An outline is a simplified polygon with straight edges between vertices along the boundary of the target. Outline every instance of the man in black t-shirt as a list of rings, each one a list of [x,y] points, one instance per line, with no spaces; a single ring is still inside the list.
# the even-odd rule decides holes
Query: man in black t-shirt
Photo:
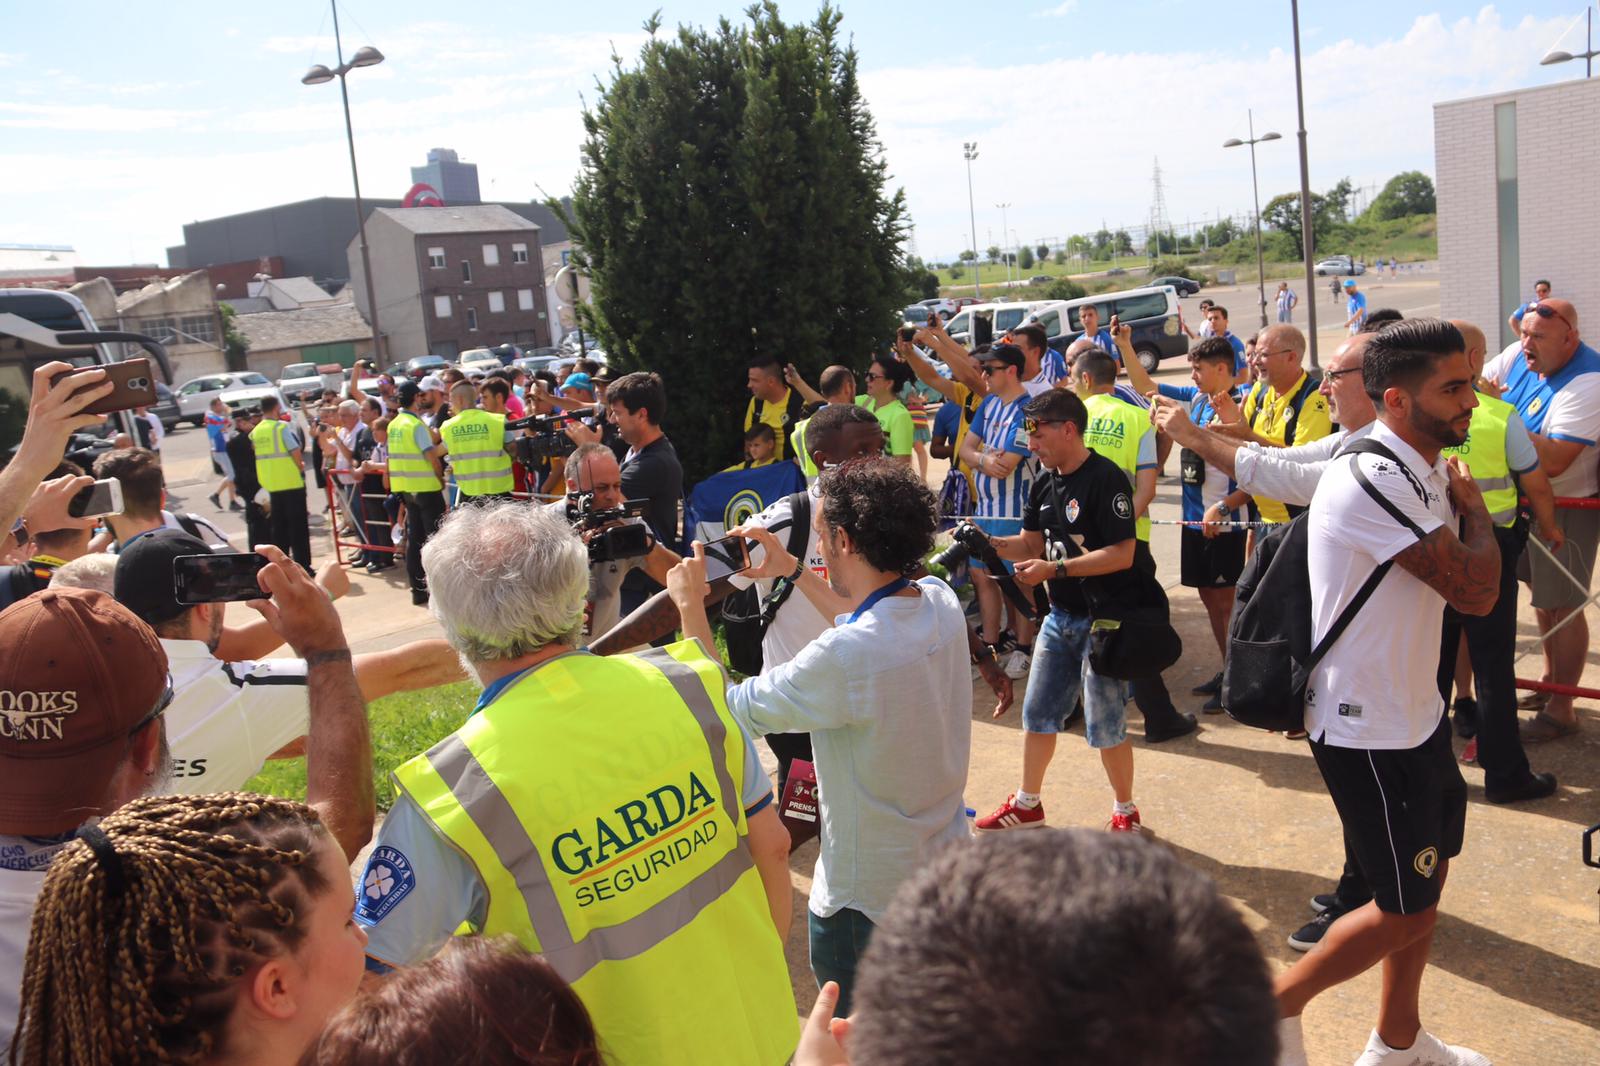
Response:
[[[1030,449],[1043,467],[1024,510],[1021,534],[990,538],[1000,556],[1017,562],[1014,578],[1026,587],[1047,583],[1051,609],[1038,634],[1022,713],[1025,734],[1022,785],[993,813],[976,821],[979,832],[1039,826],[1045,822],[1040,793],[1059,733],[1081,692],[1088,744],[1098,750],[1115,798],[1110,830],[1138,833],[1141,819],[1132,799],[1133,751],[1126,732],[1127,684],[1096,674],[1089,661],[1091,617],[1089,599],[1133,605],[1147,597],[1147,575],[1134,566],[1136,531],[1131,486],[1119,466],[1090,450],[1082,439],[1089,419],[1083,402],[1071,392],[1053,388],[1030,400],[1024,409]]]

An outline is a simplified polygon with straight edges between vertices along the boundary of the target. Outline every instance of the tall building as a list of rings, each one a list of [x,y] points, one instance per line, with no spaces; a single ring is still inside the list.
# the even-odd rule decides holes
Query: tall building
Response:
[[[426,165],[411,168],[412,184],[428,184],[439,193],[447,206],[474,205],[481,203],[476,164],[461,162],[455,150],[446,148],[429,149]]]

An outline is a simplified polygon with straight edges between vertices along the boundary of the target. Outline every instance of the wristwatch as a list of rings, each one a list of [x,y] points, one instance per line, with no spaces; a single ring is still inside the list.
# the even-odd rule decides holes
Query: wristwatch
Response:
[[[987,662],[992,663],[997,661],[994,647],[984,642],[980,636],[979,640],[980,650],[972,653],[970,657],[973,664],[980,665]]]

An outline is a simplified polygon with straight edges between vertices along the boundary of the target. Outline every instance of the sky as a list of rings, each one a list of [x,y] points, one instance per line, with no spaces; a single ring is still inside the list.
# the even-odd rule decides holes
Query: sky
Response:
[[[963,141],[979,144],[971,175],[980,250],[1005,238],[1030,244],[1100,227],[1141,226],[1152,211],[1154,166],[1160,160],[1168,218],[1178,226],[1251,211],[1249,150],[1221,148],[1224,139],[1275,130],[1284,140],[1257,146],[1261,200],[1299,187],[1292,43],[1288,0],[997,0],[990,4],[837,0],[895,185],[906,190],[914,251],[929,259],[952,258],[971,242]],[[322,195],[349,196],[351,183],[337,83],[305,87],[298,79],[312,63],[335,64],[327,0],[241,5],[182,0],[138,11],[93,0],[86,5],[35,5],[0,41],[0,243],[71,244],[86,264],[163,263],[186,222]],[[500,0],[340,0],[340,29],[347,58],[361,44],[379,47],[386,62],[351,72],[348,85],[364,194],[400,198],[431,147],[450,147],[478,166],[483,198],[517,201],[566,192],[579,167],[583,100],[594,100],[615,55],[631,66],[655,9],[666,27],[740,19],[745,0],[602,0],[557,6]],[[1398,171],[1433,169],[1433,103],[1583,76],[1580,62],[1542,68],[1537,60],[1551,49],[1583,50],[1583,8],[1577,0],[1491,5],[1434,0],[1309,0],[1301,4],[1311,188],[1321,191],[1345,176],[1373,191]],[[787,21],[809,20],[817,6],[783,2]]]

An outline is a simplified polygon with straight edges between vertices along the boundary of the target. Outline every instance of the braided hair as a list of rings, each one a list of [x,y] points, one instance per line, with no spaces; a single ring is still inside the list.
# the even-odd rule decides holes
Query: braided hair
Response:
[[[236,1001],[238,982],[260,962],[294,952],[305,938],[314,900],[330,885],[316,863],[315,848],[327,834],[314,811],[299,803],[243,792],[195,796],[144,797],[128,803],[66,845],[51,864],[34,911],[21,989],[22,1009],[9,1060],[28,1066],[89,1066],[93,1064],[200,1063],[223,1052],[224,1027]]]

